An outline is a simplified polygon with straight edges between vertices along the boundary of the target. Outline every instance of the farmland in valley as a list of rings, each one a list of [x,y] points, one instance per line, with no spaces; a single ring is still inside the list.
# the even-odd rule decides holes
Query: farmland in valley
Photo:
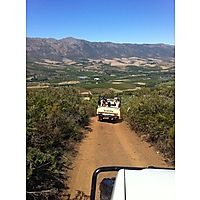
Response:
[[[168,61],[164,61],[156,59],[144,59],[136,57],[129,57],[131,58],[99,59],[98,60],[92,59],[85,59],[75,60],[65,59],[64,58],[62,62],[58,62],[51,60],[44,59],[46,60],[38,62],[31,61],[27,62],[27,87],[47,87],[51,85],[58,86],[65,86],[63,87],[73,86],[80,87],[89,90],[96,88],[112,88],[124,91],[125,90],[134,90],[143,87],[153,87],[157,84],[162,83],[169,84],[173,84],[175,79],[175,63],[174,58]]]

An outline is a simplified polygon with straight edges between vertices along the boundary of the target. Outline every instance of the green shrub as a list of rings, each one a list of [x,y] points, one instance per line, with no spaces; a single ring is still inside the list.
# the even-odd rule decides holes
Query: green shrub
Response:
[[[139,135],[143,135],[147,141],[153,144],[165,155],[166,159],[172,161],[174,164],[175,136],[175,116],[174,87],[169,88],[165,88],[161,87],[154,91],[151,91],[147,89],[142,90],[137,92],[134,96],[124,97],[125,104],[122,109],[122,113],[123,117],[130,125],[132,129],[136,131]]]
[[[65,164],[62,157],[67,151],[68,155],[73,149],[70,144],[74,141],[82,139],[81,129],[88,125],[89,119],[88,107],[80,100],[78,91],[72,88],[47,88],[49,89],[31,90],[27,89],[27,106],[26,110],[27,118],[26,132],[27,148],[27,158],[26,162],[27,172],[27,199],[45,199],[46,197],[56,199],[59,189],[63,187],[63,178],[62,171]]]

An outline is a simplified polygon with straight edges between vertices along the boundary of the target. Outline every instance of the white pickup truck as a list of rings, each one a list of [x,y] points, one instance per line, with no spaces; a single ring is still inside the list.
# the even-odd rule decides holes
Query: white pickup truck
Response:
[[[91,200],[99,199],[96,197],[96,193],[97,175],[102,172],[106,173],[104,172],[118,171],[117,176],[113,178],[104,178],[101,182],[99,187],[100,191],[100,200],[147,200],[145,199],[152,200],[171,200],[175,199],[175,168],[167,168],[149,167],[145,168],[135,167],[128,167],[110,166],[108,167],[101,167],[95,170],[92,177],[92,181],[90,199]]]
[[[103,97],[102,99],[99,99],[98,107],[96,113],[97,117],[98,115],[98,120],[100,121],[104,119],[105,118],[109,119],[110,120],[116,120],[120,118],[120,107],[121,103],[119,99],[117,98],[109,98],[107,99]]]

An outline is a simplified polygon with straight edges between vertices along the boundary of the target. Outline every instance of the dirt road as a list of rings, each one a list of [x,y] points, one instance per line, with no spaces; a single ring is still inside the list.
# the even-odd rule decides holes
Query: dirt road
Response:
[[[97,168],[103,166],[132,166],[143,167],[150,166],[169,167],[164,161],[161,155],[153,148],[147,143],[143,141],[132,131],[130,129],[125,122],[111,123],[107,121],[99,122],[96,117],[91,118],[90,131],[80,145],[78,150],[79,152],[73,163],[72,168],[68,173],[69,178],[67,184],[69,188],[66,192],[66,196],[62,199],[87,199],[90,194],[91,179],[93,171]]]

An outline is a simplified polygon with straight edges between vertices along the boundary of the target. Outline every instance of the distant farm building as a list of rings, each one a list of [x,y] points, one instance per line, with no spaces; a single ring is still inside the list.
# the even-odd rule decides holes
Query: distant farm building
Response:
[[[79,79],[88,79],[88,76],[79,76]]]

